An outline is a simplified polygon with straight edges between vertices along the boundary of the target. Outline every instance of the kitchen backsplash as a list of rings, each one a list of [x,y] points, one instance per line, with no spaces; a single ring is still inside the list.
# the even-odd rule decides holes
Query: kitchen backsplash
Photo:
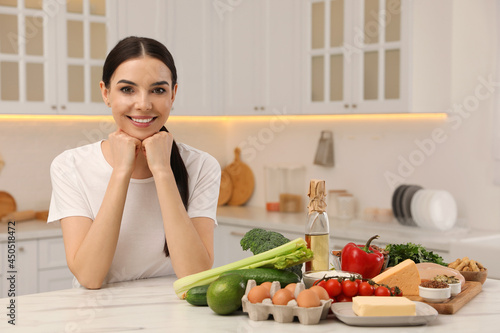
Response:
[[[170,118],[168,127],[178,141],[183,142],[208,152],[218,160],[222,167],[232,162],[236,145],[242,148],[242,160],[250,166],[254,173],[256,181],[255,191],[247,205],[265,207],[264,176],[264,165],[271,164],[304,165],[306,169],[304,197],[307,193],[307,181],[311,178],[325,179],[327,189],[345,189],[354,194],[357,201],[358,214],[366,207],[390,208],[392,192],[396,183],[417,184],[429,189],[443,189],[449,191],[457,201],[459,218],[475,228],[486,230],[500,230],[500,188],[493,184],[493,157],[491,151],[492,131],[484,130],[489,128],[491,101],[483,101],[476,112],[456,126],[454,116],[424,120],[384,118],[366,119],[340,119],[320,117],[252,118],[217,118],[198,121]],[[114,129],[113,121],[25,121],[1,120],[0,125],[0,151],[5,161],[5,166],[0,176],[0,190],[7,191],[13,195],[18,203],[18,210],[31,209],[40,210],[48,208],[51,190],[49,169],[52,159],[64,150],[106,138],[108,133]],[[326,167],[313,165],[314,157],[321,130],[331,130],[334,134],[334,147],[335,167]]]

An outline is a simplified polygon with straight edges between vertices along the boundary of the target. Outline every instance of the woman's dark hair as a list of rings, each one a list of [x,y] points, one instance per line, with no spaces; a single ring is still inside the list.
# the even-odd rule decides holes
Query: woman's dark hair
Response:
[[[172,90],[177,83],[177,73],[173,57],[166,47],[161,43],[153,39],[141,37],[128,37],[123,39],[111,50],[106,59],[103,68],[102,80],[107,88],[109,88],[111,78],[118,66],[128,60],[149,56],[157,59],[163,62],[169,69],[171,73],[172,83]],[[180,196],[187,211],[189,193],[188,184],[188,174],[184,163],[180,155],[178,147],[174,139],[172,147],[171,157],[170,162]],[[168,244],[165,239],[164,253],[169,256]],[[161,131],[168,131],[163,125]]]

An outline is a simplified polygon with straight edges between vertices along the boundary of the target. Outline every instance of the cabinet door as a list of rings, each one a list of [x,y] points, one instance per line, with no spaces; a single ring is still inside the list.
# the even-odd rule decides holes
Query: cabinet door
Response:
[[[116,20],[111,17],[116,11],[116,0],[44,1],[0,1],[0,105],[2,114],[109,114],[102,100],[99,85],[104,59],[108,51],[116,42]]]
[[[7,293],[5,289],[4,291],[4,286],[7,282],[8,281],[4,282],[6,278],[6,267],[7,255],[6,251],[7,245],[6,243],[0,243],[0,298],[3,298],[7,297]]]
[[[240,2],[222,12],[220,16],[224,23],[224,78],[225,88],[223,94],[226,115],[277,115],[298,113],[300,98],[300,43],[301,39],[300,26],[300,2],[293,0],[255,0]]]
[[[63,267],[54,269],[42,270],[39,272],[38,281],[39,288],[38,292],[45,292],[72,288],[73,278],[72,274],[68,268]]]
[[[243,251],[240,244],[240,241],[247,231],[253,228],[247,227],[241,227],[219,224],[215,230],[214,237],[214,263],[213,267],[218,267],[227,264],[249,257],[253,255],[251,251]]]
[[[409,63],[408,52],[409,42],[408,38],[409,14],[406,3],[395,0],[311,1],[307,3],[304,11],[307,16],[305,49],[307,49],[304,93],[306,94],[304,107],[310,113],[321,114],[352,113],[385,113],[409,111],[409,88],[408,81]]]
[[[16,296],[36,293],[38,292],[38,275],[37,252],[37,240],[28,240],[24,241],[16,241],[16,261],[17,275]]]
[[[52,106],[56,104],[55,81],[53,69],[56,56],[56,44],[53,35],[53,17],[43,10],[42,1],[0,1],[0,114],[19,114],[23,113],[38,114],[45,114],[56,113]]]

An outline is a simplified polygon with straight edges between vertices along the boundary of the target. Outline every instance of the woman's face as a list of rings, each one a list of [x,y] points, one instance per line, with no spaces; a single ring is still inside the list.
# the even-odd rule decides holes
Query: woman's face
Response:
[[[110,80],[109,89],[101,81],[101,89],[104,101],[111,107],[113,117],[118,127],[132,137],[142,140],[158,132],[168,119],[178,86],[172,87],[171,71],[161,60],[147,56],[139,58],[131,59],[119,65]]]

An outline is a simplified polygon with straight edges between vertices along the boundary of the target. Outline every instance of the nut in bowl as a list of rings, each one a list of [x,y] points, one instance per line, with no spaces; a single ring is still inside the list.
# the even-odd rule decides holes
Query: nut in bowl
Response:
[[[476,281],[484,284],[487,277],[487,269],[478,261],[470,259],[466,256],[461,259],[459,258],[454,261],[447,266],[450,268],[452,268],[460,272],[466,281]]]

